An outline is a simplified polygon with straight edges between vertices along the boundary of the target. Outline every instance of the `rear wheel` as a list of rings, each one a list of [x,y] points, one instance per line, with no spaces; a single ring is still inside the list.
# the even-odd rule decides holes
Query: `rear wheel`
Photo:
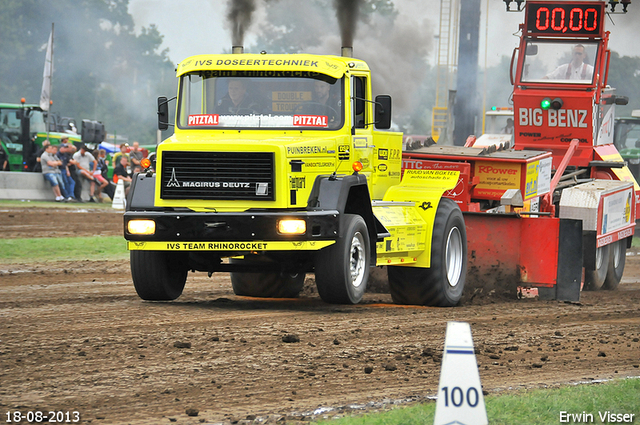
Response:
[[[155,301],[165,301],[177,299],[181,295],[185,285],[188,271],[188,255],[162,251],[144,251],[132,250],[130,253],[130,263],[132,278],[136,292],[142,300]]]
[[[388,267],[389,284],[391,296],[395,303],[402,304],[412,304],[436,306],[455,306],[461,299],[466,279],[467,263],[467,243],[465,226],[462,214],[455,202],[447,198],[442,198],[439,204],[434,223],[431,250],[431,267],[427,268],[392,266]]]
[[[315,264],[315,275],[318,292],[323,301],[336,304],[355,304],[361,301],[366,289],[371,259],[370,240],[366,224],[363,218],[357,215],[345,214],[344,223],[344,234],[334,244],[321,250],[317,254]]]
[[[603,287],[603,289],[609,290],[613,290],[617,288],[621,280],[624,270],[626,259],[627,239],[622,239],[610,245],[608,270],[606,276]]]
[[[304,285],[305,276],[305,272],[293,273],[282,271],[280,272],[274,271],[272,272],[261,272],[257,273],[241,272],[231,272],[230,275],[233,290],[236,295],[270,298],[294,298],[298,296]],[[236,263],[242,260],[230,259],[231,264]],[[266,261],[257,258],[256,261]]]
[[[602,288],[608,273],[610,252],[610,245],[606,245],[596,249],[595,258],[595,270],[585,270],[585,282],[584,289],[592,291],[599,290]]]

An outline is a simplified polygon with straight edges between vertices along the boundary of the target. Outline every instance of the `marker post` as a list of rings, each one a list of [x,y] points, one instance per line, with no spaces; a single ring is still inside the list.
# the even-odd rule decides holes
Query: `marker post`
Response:
[[[488,421],[473,343],[470,325],[464,322],[448,322],[447,326],[444,351],[439,384],[434,425],[488,425]]]

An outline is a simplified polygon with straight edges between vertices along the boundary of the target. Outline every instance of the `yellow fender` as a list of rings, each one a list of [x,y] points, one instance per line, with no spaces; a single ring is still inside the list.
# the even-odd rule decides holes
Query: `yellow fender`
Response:
[[[415,215],[416,211],[424,222],[420,236],[421,241],[420,245],[426,248],[412,261],[405,264],[417,267],[430,267],[431,251],[431,243],[436,212],[441,198],[446,191],[455,188],[459,178],[459,171],[447,170],[414,170],[406,169],[400,184],[389,188],[386,192],[383,201],[392,202],[408,202],[413,203],[412,212],[406,215]]]

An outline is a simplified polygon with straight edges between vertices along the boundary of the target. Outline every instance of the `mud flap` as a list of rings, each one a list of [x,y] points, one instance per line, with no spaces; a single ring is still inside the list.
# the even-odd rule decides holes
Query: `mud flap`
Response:
[[[580,294],[583,262],[582,255],[578,255],[583,252],[582,220],[560,219],[559,236],[557,278],[556,285],[551,288],[538,288],[540,299],[556,299],[560,301],[578,302],[580,299]]]

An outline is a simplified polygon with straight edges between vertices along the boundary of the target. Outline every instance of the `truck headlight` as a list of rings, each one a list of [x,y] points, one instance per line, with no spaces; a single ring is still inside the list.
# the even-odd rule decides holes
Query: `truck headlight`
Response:
[[[306,231],[306,221],[301,219],[283,219],[278,221],[278,232],[282,234],[304,234]]]
[[[135,219],[129,221],[127,225],[127,230],[130,234],[143,235],[151,235],[155,234],[156,226],[155,221],[148,219]]]

